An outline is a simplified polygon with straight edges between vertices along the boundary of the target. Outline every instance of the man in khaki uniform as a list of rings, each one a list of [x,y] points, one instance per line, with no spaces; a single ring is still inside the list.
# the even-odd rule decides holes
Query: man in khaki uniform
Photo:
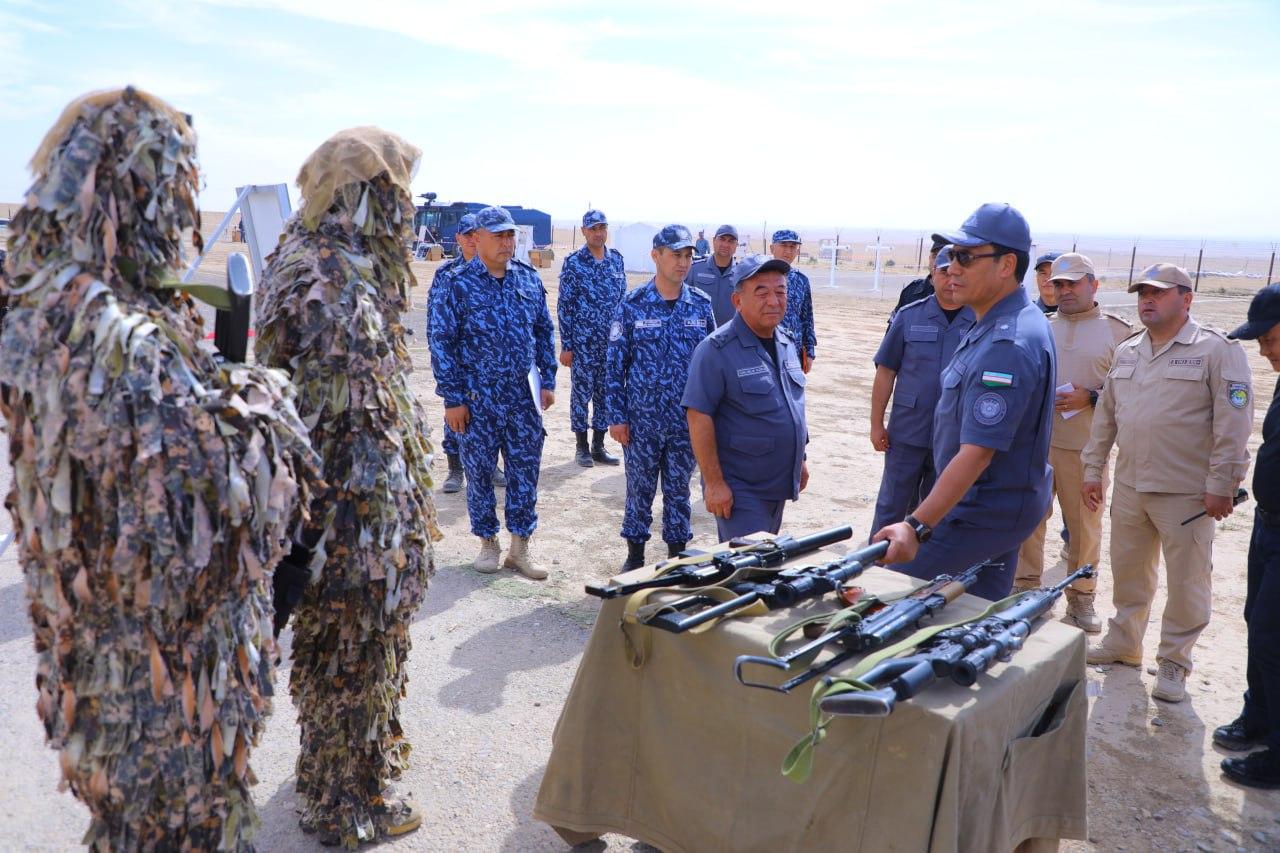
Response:
[[[1141,665],[1143,638],[1157,582],[1157,565],[1161,549],[1165,558],[1168,593],[1157,656],[1159,673],[1153,697],[1173,702],[1183,700],[1193,645],[1211,616],[1211,551],[1216,522],[1232,514],[1232,497],[1249,467],[1248,440],[1254,419],[1250,369],[1242,345],[1190,318],[1192,282],[1185,270],[1165,262],[1148,268],[1128,290],[1138,292],[1139,317],[1146,330],[1121,342],[1096,409],[1089,442],[1083,450],[1085,506],[1093,512],[1103,504],[1103,470],[1113,442],[1119,446],[1111,511],[1111,564],[1115,613],[1101,642],[1088,649],[1088,663]]]
[[[1119,316],[1102,311],[1094,299],[1098,285],[1092,261],[1082,254],[1070,253],[1054,258],[1048,278],[1054,287],[1057,312],[1048,316],[1057,352],[1057,389],[1049,456],[1053,472],[1053,485],[1070,538],[1065,548],[1069,572],[1084,564],[1099,564],[1102,523],[1101,508],[1091,511],[1085,509],[1081,493],[1084,472],[1079,453],[1089,439],[1094,410],[1118,344],[1133,333],[1130,324]],[[1094,609],[1095,578],[1077,580],[1067,591],[1066,621],[1090,633],[1100,633],[1101,622]],[[1047,517],[1020,548],[1015,589],[1032,589],[1041,585]],[[1101,475],[1105,484],[1107,473],[1105,459]]]

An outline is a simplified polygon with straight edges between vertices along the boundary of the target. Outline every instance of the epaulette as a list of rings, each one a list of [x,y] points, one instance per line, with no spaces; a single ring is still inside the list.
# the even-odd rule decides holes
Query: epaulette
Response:
[[[687,289],[695,299],[700,298],[708,303],[712,302],[710,296],[704,291],[694,286],[688,286]]]
[[[1131,330],[1133,329],[1133,325],[1125,318],[1117,314],[1106,311],[1102,311],[1103,317],[1120,322],[1127,328]]]
[[[1131,326],[1132,332],[1125,338],[1118,343],[1122,344],[1126,343],[1143,334],[1146,330],[1145,326],[1140,326],[1135,328]]]
[[[621,252],[614,248],[610,247],[606,250],[619,258],[623,258]]]
[[[512,258],[511,263],[528,271],[532,272],[536,275],[538,274],[537,269],[525,261],[516,258]]]
[[[793,346],[796,346],[796,339],[786,330],[780,326],[775,329],[775,335],[782,339],[785,342]]]
[[[719,327],[710,333],[707,337],[717,348],[721,348],[736,334],[732,327],[731,321]]]
[[[992,341],[1017,341],[1017,323],[1018,315],[1016,312],[1008,315],[996,324],[992,332]]]
[[[934,294],[930,294],[921,298],[905,304],[895,311],[895,316],[910,308],[920,306],[929,299],[933,297]]]
[[[1200,325],[1201,329],[1229,343],[1237,343],[1239,342],[1228,337],[1227,332],[1218,328],[1205,325]]]
[[[646,284],[627,291],[623,297],[623,301],[631,302],[635,302],[639,301],[647,286]]]

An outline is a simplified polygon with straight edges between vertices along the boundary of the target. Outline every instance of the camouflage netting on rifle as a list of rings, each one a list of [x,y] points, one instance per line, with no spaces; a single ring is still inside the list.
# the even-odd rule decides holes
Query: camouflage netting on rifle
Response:
[[[321,146],[302,168],[298,182],[306,194],[313,176],[343,174],[349,182],[331,188],[328,207],[317,212],[316,196],[305,195],[302,213],[291,219],[263,277],[256,342],[258,361],[290,371],[297,391],[298,407],[321,457],[333,522],[322,532],[312,565],[315,578],[294,613],[292,691],[302,731],[296,784],[304,802],[303,827],[336,836],[349,847],[378,836],[387,786],[405,768],[410,747],[401,730],[398,705],[405,694],[410,619],[422,600],[433,566],[431,541],[438,539],[430,473],[432,451],[422,407],[405,383],[411,367],[402,322],[414,281],[405,247],[414,214],[407,183],[419,152],[393,135],[373,128],[342,132]],[[381,163],[402,164],[389,172]]]
[[[270,710],[274,655],[268,582],[318,484],[318,466],[291,401],[292,389],[279,371],[216,363],[189,296],[159,288],[182,262],[182,232],[197,225],[195,137],[183,116],[152,96],[127,88],[74,101],[32,160],[36,179],[11,227],[11,311],[0,339],[0,406],[9,430],[14,486],[6,498],[19,545],[37,650],[38,711],[51,746],[59,750],[64,784],[90,808],[93,819],[84,841],[95,849],[245,849],[258,820],[248,788],[256,781],[247,761]]]

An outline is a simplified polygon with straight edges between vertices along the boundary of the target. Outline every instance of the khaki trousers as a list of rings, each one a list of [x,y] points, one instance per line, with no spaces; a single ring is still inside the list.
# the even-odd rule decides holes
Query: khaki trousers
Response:
[[[1082,565],[1093,564],[1096,570],[1099,566],[1102,535],[1102,509],[1092,512],[1086,509],[1081,499],[1083,468],[1080,451],[1049,447],[1049,461],[1053,470],[1053,486],[1070,539],[1063,550],[1069,571],[1074,571]],[[1044,545],[1048,520],[1052,513],[1051,505],[1049,512],[1036,529],[1020,548],[1015,583],[1039,585],[1044,567]],[[1069,589],[1084,594],[1093,594],[1096,587],[1096,578],[1076,580]],[[1105,494],[1109,472],[1105,466],[1103,472],[1103,486]]]
[[[1110,557],[1116,615],[1110,619],[1102,645],[1119,654],[1142,657],[1142,643],[1157,585],[1157,565],[1162,550],[1166,568],[1167,600],[1162,619],[1157,659],[1170,661],[1190,669],[1192,648],[1211,617],[1212,542],[1217,524],[1206,515],[1184,526],[1180,522],[1204,510],[1201,495],[1138,492],[1132,487],[1117,481],[1112,495]]]

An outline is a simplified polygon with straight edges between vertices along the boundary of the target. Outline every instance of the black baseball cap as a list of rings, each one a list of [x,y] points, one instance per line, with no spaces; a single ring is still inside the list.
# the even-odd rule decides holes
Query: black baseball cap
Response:
[[[1255,340],[1268,332],[1271,328],[1280,323],[1280,284],[1271,284],[1261,289],[1253,298],[1249,307],[1246,322],[1227,335],[1233,339]]]

